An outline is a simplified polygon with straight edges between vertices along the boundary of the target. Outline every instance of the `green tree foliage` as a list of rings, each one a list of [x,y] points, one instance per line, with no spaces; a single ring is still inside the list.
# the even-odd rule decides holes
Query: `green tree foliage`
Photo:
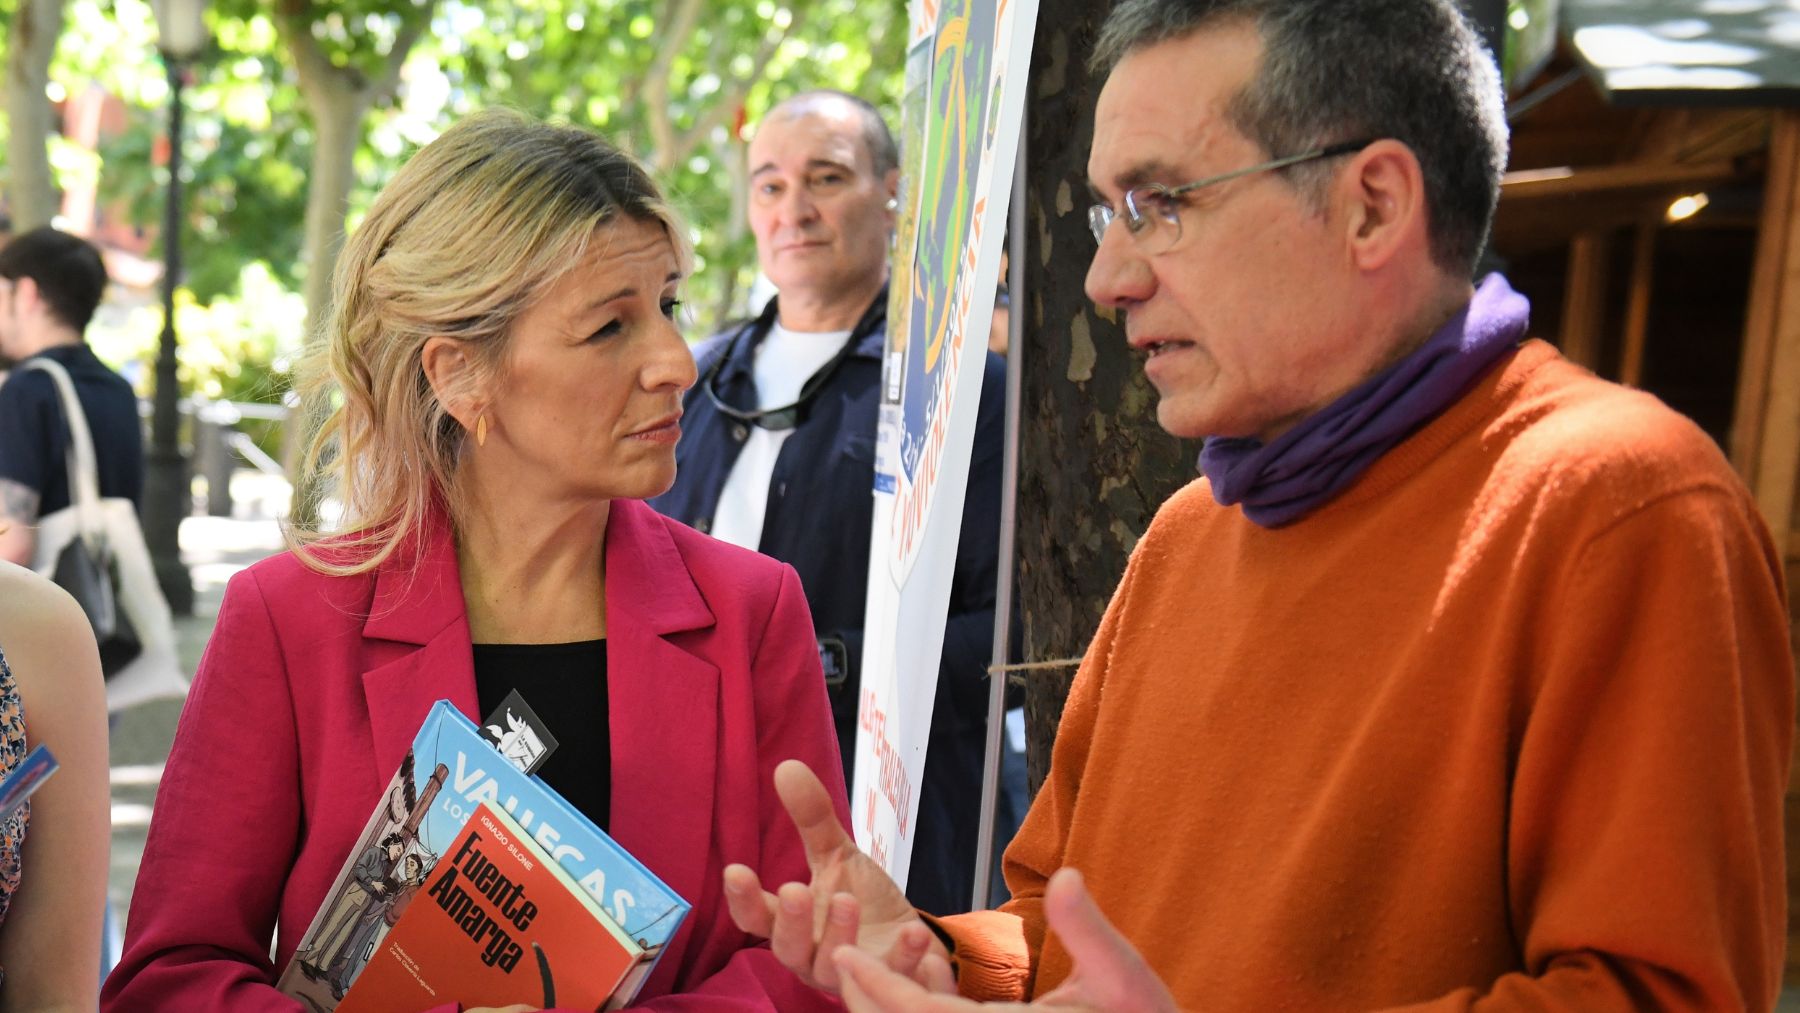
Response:
[[[202,306],[238,293],[244,268],[259,263],[285,286],[297,288],[311,135],[271,21],[260,13],[241,19],[218,15],[208,20],[214,37],[209,52],[188,68],[183,178],[187,228],[184,245],[185,285]],[[125,101],[131,112],[124,131],[103,141],[100,198],[104,207],[123,208],[133,225],[158,231],[167,190],[167,122],[169,95],[164,68],[153,48],[154,33],[146,6],[122,1],[107,5],[91,0],[73,0],[83,44],[63,49],[72,56],[62,71],[71,78],[94,80]],[[115,8],[113,18],[104,17],[103,5]]]
[[[723,2],[719,0],[446,0],[434,7],[409,0],[360,0],[310,5],[291,0],[220,0],[209,13],[213,50],[192,68],[184,174],[190,218],[187,284],[202,305],[235,293],[244,266],[259,262],[286,286],[304,284],[304,210],[317,135],[291,51],[278,32],[277,8],[309,18],[308,35],[334,69],[374,83],[410,19],[431,10],[430,26],[412,48],[393,99],[371,108],[355,149],[348,207],[351,224],[411,150],[469,111],[499,103],[599,130],[649,163],[693,223],[699,259],[690,298],[702,329],[737,306],[755,271],[753,244],[744,226],[741,126],[793,91],[816,87],[843,88],[890,107],[900,92],[905,25],[903,5],[834,0]],[[166,130],[167,94],[146,7],[138,0],[69,0],[84,41],[60,69],[68,79],[100,80],[134,109],[129,129],[104,147],[103,198],[128,208],[134,223],[155,229],[166,184],[166,164],[158,155]],[[110,30],[93,24],[91,16],[114,9]]]
[[[265,377],[299,352],[302,301],[272,294],[302,292],[308,277],[306,219],[321,131],[302,84],[293,32],[284,32],[282,18],[304,27],[305,47],[350,85],[373,85],[392,71],[394,47],[416,33],[392,93],[374,97],[353,137],[349,191],[342,202],[350,228],[405,158],[460,116],[494,103],[597,129],[649,163],[691,222],[699,258],[687,295],[695,338],[741,307],[757,266],[743,211],[747,186],[740,129],[787,95],[816,86],[852,91],[892,110],[902,87],[905,5],[837,0],[304,0],[216,0],[208,10],[209,49],[188,68],[183,173],[186,222],[181,322],[183,387],[215,395],[276,397]],[[126,104],[126,122],[103,142],[97,168],[102,212],[157,235],[167,189],[168,81],[155,47],[156,28],[146,0],[66,0],[68,23],[49,76],[70,95],[96,84]],[[123,357],[148,357],[161,312],[150,306],[136,312],[110,341]]]
[[[698,258],[689,296],[701,331],[737,309],[755,271],[754,246],[743,221],[747,184],[739,126],[754,122],[782,97],[810,88],[830,87],[858,94],[891,109],[901,93],[906,15],[903,4],[829,0],[719,2],[715,0],[521,0],[512,4],[448,0],[440,15],[433,48],[447,83],[446,111],[450,116],[497,102],[596,129],[648,163],[694,226]]]

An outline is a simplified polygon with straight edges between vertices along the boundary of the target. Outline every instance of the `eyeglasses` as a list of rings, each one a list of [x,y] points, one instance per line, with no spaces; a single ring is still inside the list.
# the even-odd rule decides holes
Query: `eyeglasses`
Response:
[[[1102,243],[1107,229],[1116,218],[1123,218],[1129,232],[1145,253],[1160,253],[1174,246],[1181,236],[1180,212],[1184,205],[1183,195],[1201,188],[1255,174],[1283,169],[1306,162],[1355,153],[1374,143],[1377,137],[1335,144],[1173,187],[1162,184],[1148,184],[1129,189],[1124,195],[1124,211],[1122,216],[1108,203],[1096,203],[1088,209],[1088,222],[1096,243]]]
[[[768,333],[778,317],[778,301],[771,299],[759,318],[739,328],[728,340],[724,350],[715,356],[698,384],[718,412],[740,423],[757,426],[765,430],[780,431],[793,429],[806,421],[813,401],[836,372],[870,334],[885,321],[889,290],[885,285],[837,352],[803,384],[795,400],[785,405],[760,409],[742,409],[728,403],[716,386],[718,376],[726,362],[735,357],[739,340],[748,337],[753,343]]]

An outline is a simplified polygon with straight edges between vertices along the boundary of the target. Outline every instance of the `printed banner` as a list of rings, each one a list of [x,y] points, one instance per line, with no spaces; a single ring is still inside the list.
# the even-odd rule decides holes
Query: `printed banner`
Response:
[[[874,512],[852,804],[858,844],[904,886],[907,877],[966,484],[1025,96],[1038,0],[913,0],[902,126],[902,184],[877,447]]]

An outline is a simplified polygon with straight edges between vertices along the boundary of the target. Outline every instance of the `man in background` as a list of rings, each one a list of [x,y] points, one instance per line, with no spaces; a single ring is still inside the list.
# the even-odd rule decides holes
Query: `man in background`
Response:
[[[125,380],[102,363],[85,343],[84,337],[108,280],[99,251],[84,239],[43,226],[17,236],[0,249],[0,356],[17,364],[0,387],[0,529],[0,558],[30,567],[36,546],[34,525],[39,518],[71,505],[66,458],[71,433],[54,379],[42,371],[22,367],[38,356],[58,363],[69,373],[93,438],[100,497],[140,501],[143,482],[142,433],[135,394]]]
[[[880,113],[862,99],[836,92],[811,92],[792,97],[767,114],[750,146],[750,218],[762,269],[780,293],[754,321],[719,334],[697,350],[699,381],[686,398],[676,483],[652,504],[668,515],[729,542],[759,550],[796,567],[809,602],[832,703],[846,780],[852,780],[872,518],[874,463],[887,305],[888,261],[898,179],[898,153]],[[957,553],[907,890],[915,905],[934,914],[968,910],[972,897],[996,587],[1004,387],[1003,362],[988,354]]]

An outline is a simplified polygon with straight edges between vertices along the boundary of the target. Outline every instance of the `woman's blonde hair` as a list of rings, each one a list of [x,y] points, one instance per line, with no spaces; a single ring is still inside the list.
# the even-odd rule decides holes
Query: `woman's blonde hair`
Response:
[[[468,435],[443,403],[502,380],[513,321],[584,257],[596,229],[621,215],[664,226],[684,268],[691,258],[683,227],[644,169],[630,157],[589,131],[540,122],[513,110],[487,110],[464,119],[416,153],[383,189],[339,257],[332,288],[332,303],[319,353],[302,365],[298,387],[304,404],[333,405],[303,461],[316,501],[333,495],[343,504],[339,535],[289,524],[287,541],[308,566],[325,573],[354,574],[375,568],[420,534],[423,522],[440,507],[455,521],[465,505],[456,467]],[[441,400],[422,371],[421,350],[437,334],[463,341],[475,365]]]

